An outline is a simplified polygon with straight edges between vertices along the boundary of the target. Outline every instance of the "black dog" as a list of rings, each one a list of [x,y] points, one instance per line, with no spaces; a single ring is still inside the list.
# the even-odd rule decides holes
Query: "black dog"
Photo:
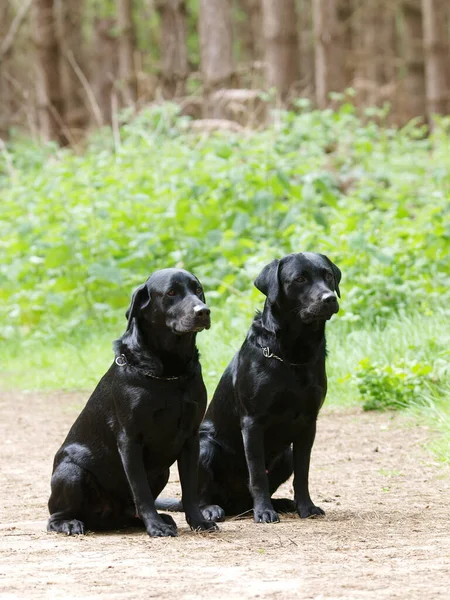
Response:
[[[290,254],[266,266],[255,281],[255,286],[267,296],[263,312],[257,314],[244,343],[223,374],[200,429],[200,453],[199,488],[200,504],[204,517],[213,520],[222,520],[224,516],[243,513],[253,508],[255,522],[279,522],[278,512],[297,511],[301,518],[324,514],[322,509],[314,505],[309,495],[308,480],[310,457],[316,430],[316,420],[327,391],[326,364],[325,322],[339,309],[335,291],[340,298],[339,285],[342,273],[326,256],[313,253]],[[278,487],[289,478],[294,471],[295,500],[270,498]],[[160,500],[158,506],[180,511],[181,504],[170,500]]]
[[[165,269],[153,273],[148,280],[135,291],[127,313],[128,323],[126,333],[114,343],[116,359],[97,386],[55,457],[51,485],[48,530],[70,534],[83,534],[85,529],[104,530],[143,525],[150,536],[176,536],[178,531],[171,516],[157,514],[154,501],[168,482],[170,464],[178,462],[186,518],[191,528],[198,530],[216,530],[215,523],[205,520],[199,508],[197,486],[199,442],[198,429],[206,407],[206,390],[203,382],[198,352],[195,343],[196,333],[210,327],[210,314],[200,282],[185,270]]]

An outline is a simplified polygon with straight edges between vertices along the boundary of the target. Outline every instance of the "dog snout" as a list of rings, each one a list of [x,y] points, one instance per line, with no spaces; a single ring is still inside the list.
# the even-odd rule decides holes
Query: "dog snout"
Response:
[[[194,313],[196,317],[203,318],[209,318],[211,312],[209,308],[205,305],[196,305],[198,306],[194,306]]]
[[[333,306],[337,305],[337,300],[336,296],[334,292],[328,292],[323,294],[321,299],[322,303],[328,306]]]

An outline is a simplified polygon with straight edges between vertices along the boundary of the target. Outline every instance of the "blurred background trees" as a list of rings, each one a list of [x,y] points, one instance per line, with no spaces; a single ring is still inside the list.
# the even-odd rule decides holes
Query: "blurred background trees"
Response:
[[[125,106],[137,110],[147,103],[171,100],[179,103],[183,112],[197,118],[208,117],[233,119],[244,125],[255,122],[254,115],[259,91],[269,91],[274,102],[290,106],[299,98],[307,98],[322,109],[330,105],[330,92],[342,92],[351,87],[354,91],[354,101],[359,107],[391,105],[391,119],[400,126],[415,116],[430,121],[433,114],[450,112],[450,0],[79,0],[72,2],[61,0],[0,0],[0,138],[6,139],[11,128],[23,130],[34,136],[69,144],[81,137],[87,129],[112,122]]]

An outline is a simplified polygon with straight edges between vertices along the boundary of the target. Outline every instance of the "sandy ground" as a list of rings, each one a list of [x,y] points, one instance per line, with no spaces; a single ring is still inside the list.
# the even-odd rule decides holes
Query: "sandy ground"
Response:
[[[182,516],[175,516],[180,528],[180,537],[151,539],[142,531],[67,537],[46,533],[47,504],[52,458],[85,399],[82,395],[21,393],[0,396],[1,521],[0,530],[0,599],[158,599],[239,599],[254,598],[331,600],[337,598],[362,599],[450,599],[450,473],[422,448],[432,434],[425,428],[408,424],[400,415],[325,411],[320,418],[312,462],[311,491],[314,500],[328,513],[325,518],[305,520],[285,516],[279,524],[257,526],[251,519],[227,520],[216,535],[191,533]],[[171,495],[180,491],[176,470],[165,492]],[[292,494],[292,481],[282,488],[280,495]]]

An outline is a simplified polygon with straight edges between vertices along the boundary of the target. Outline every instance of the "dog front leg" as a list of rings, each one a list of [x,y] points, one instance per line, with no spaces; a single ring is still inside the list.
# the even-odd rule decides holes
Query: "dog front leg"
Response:
[[[294,441],[293,446],[294,476],[293,486],[294,486],[295,501],[298,513],[301,518],[307,518],[316,515],[325,515],[324,511],[320,507],[315,506],[310,497],[309,490],[309,469],[311,452],[315,437],[316,429],[316,422],[315,420],[308,425]]]
[[[147,532],[151,537],[177,536],[176,526],[171,518],[169,522],[165,522],[157,512],[146,474],[143,459],[143,450],[141,445],[129,440],[128,436],[124,435],[118,440],[118,447],[124,469],[133,497],[137,513],[144,523]]]
[[[253,417],[246,416],[241,419],[241,429],[245,453],[249,474],[249,488],[253,501],[254,521],[258,523],[270,523],[279,522],[279,517],[272,505],[270,497],[269,483],[266,471],[263,434],[263,430]]]
[[[188,439],[185,443],[178,459],[178,466],[182,491],[182,502],[186,517],[188,523],[193,530],[206,531],[217,531],[218,527],[214,521],[210,521],[205,520],[199,507],[198,492],[198,472],[199,450],[199,439],[198,434]]]

